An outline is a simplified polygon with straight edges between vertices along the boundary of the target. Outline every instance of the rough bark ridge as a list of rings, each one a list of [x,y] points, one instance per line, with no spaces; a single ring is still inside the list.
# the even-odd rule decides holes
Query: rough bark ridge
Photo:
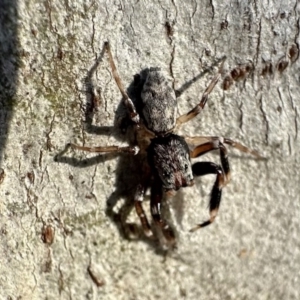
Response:
[[[238,1],[127,1],[15,1],[1,0],[0,23],[0,123],[1,160],[0,181],[0,239],[0,299],[276,299],[299,299],[300,242],[299,127],[299,21],[300,7],[295,1]],[[214,177],[200,178],[194,187],[179,192],[170,204],[170,217],[178,236],[178,249],[164,253],[153,243],[143,238],[133,241],[125,239],[116,225],[116,220],[105,215],[106,203],[125,198],[134,188],[135,162],[125,155],[119,158],[68,151],[58,163],[54,158],[68,142],[89,145],[125,145],[123,133],[111,128],[119,119],[114,117],[122,98],[112,77],[106,55],[101,54],[103,43],[109,39],[121,79],[127,87],[133,82],[133,75],[148,67],[160,67],[173,77],[175,89],[179,89],[199,74],[200,79],[189,87],[179,98],[179,113],[185,113],[197,103],[203,90],[216,71],[216,62],[226,54],[223,78],[214,90],[202,114],[183,128],[181,133],[189,135],[219,135],[232,138],[260,151],[268,160],[257,160],[230,149],[232,181],[224,191],[219,215],[214,224],[192,234],[187,230],[208,217],[207,202]],[[208,155],[206,159],[218,162],[218,155]],[[139,223],[133,212],[129,217],[130,222]],[[117,205],[127,211],[122,200]]]

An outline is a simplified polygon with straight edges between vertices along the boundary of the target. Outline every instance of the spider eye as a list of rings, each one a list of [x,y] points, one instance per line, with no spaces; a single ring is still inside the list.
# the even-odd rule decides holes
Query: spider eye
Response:
[[[184,167],[185,171],[187,171],[189,166],[188,167],[188,163],[187,165],[186,163]]]
[[[163,177],[167,178],[170,177],[171,173],[168,171],[163,171]]]

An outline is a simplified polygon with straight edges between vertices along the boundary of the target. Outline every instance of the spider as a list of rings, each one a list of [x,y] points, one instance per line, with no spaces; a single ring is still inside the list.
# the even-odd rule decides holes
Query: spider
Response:
[[[218,72],[213,78],[204,92],[199,103],[187,113],[177,117],[177,96],[170,80],[166,79],[159,68],[153,68],[147,69],[145,78],[140,78],[140,93],[137,105],[132,101],[125,90],[116,68],[109,43],[105,42],[104,47],[107,54],[114,79],[122,95],[122,100],[134,125],[135,137],[135,145],[122,147],[116,146],[92,147],[80,146],[73,143],[66,145],[74,149],[98,153],[128,153],[134,156],[139,152],[147,157],[146,165],[142,167],[139,181],[136,185],[136,191],[134,197],[134,205],[145,235],[149,237],[153,235],[151,227],[143,208],[142,204],[146,190],[150,187],[151,192],[150,201],[150,208],[153,221],[161,230],[166,240],[173,243],[175,239],[173,231],[163,217],[161,211],[161,204],[165,195],[172,196],[180,188],[194,185],[194,177],[210,174],[216,174],[216,179],[212,188],[209,203],[209,210],[210,216],[208,220],[195,226],[189,231],[193,232],[214,222],[219,209],[223,187],[227,185],[230,180],[230,170],[227,151],[225,144],[229,145],[243,152],[259,157],[258,152],[228,138],[211,136],[182,137],[176,134],[180,126],[197,116],[204,108],[209,95],[219,81],[224,61],[223,59]],[[214,150],[219,150],[220,164],[216,164],[212,162],[197,162],[192,164],[191,160]],[[188,144],[191,146],[191,151]]]

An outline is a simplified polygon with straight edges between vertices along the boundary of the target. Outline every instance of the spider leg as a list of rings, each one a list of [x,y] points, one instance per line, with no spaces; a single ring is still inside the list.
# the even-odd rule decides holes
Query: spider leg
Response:
[[[227,144],[237,149],[242,152],[247,153],[248,153],[257,157],[258,158],[262,158],[262,156],[255,150],[253,150],[245,146],[240,143],[234,141],[228,138],[211,136],[200,136],[198,137],[185,137],[185,139],[188,144],[196,146],[203,143],[208,142],[216,142],[216,143],[220,142],[224,144]]]
[[[108,54],[109,61],[112,71],[113,76],[118,87],[123,97],[123,100],[126,107],[129,113],[131,119],[135,124],[139,125],[140,119],[139,114],[138,114],[132,101],[125,90],[123,84],[119,75],[113,59],[113,56],[111,51],[109,42],[105,42],[104,46]]]
[[[216,174],[217,176],[211,192],[209,207],[210,216],[209,220],[197,225],[189,231],[193,232],[200,228],[204,227],[210,224],[214,221],[216,217],[218,212],[221,199],[222,191],[223,186],[224,188],[225,182],[225,176],[221,167],[215,163],[209,162],[199,162],[192,165],[193,174],[196,176],[203,176],[209,174]]]
[[[142,226],[144,232],[147,237],[149,237],[153,236],[153,234],[146,215],[143,208],[142,204],[142,200],[143,201],[146,188],[143,185],[139,184],[138,186],[135,194],[134,201],[136,212],[140,219]]]
[[[69,143],[68,145],[67,143],[67,148],[72,147],[70,148],[75,149],[89,152],[96,153],[127,153],[135,155],[139,152],[139,148],[136,146],[128,146],[124,147],[114,146],[94,147],[90,147],[80,146],[75,144]]]
[[[225,176],[224,183],[222,184],[226,185],[230,180],[230,168],[228,160],[228,155],[227,150],[223,143],[219,140],[213,140],[200,145],[199,145],[193,149],[190,153],[191,158],[195,158],[205,154],[208,152],[215,150],[219,150],[220,152],[220,157],[222,169],[224,173]]]
[[[187,113],[177,118],[176,122],[176,126],[177,128],[182,124],[187,122],[192,119],[196,116],[203,110],[206,103],[208,99],[209,94],[210,94],[219,80],[221,76],[221,73],[223,69],[223,65],[225,60],[225,58],[224,58],[219,68],[218,72],[211,81],[210,83],[204,92],[201,99],[200,103]]]
[[[170,227],[165,220],[162,219],[161,208],[161,203],[163,196],[163,192],[161,184],[158,180],[154,180],[154,181],[151,187],[151,202],[150,200],[151,212],[152,216],[155,223],[157,225],[161,228],[163,234],[167,241],[171,243],[175,243],[175,236],[173,231]]]
[[[226,57],[222,57],[222,58],[217,60],[210,68],[206,69],[197,75],[193,77],[193,78],[186,82],[179,88],[175,90],[176,95],[177,99],[179,97],[189,88],[196,82],[199,80],[208,73],[212,71],[214,67],[220,64]]]

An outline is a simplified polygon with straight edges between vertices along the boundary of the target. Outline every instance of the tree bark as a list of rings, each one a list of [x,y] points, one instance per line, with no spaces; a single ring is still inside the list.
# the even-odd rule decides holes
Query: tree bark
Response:
[[[299,3],[295,1],[180,1],[54,1],[16,1],[0,0],[0,35],[1,76],[0,83],[1,109],[0,232],[1,236],[0,257],[0,298],[9,299],[299,299],[300,242],[299,127],[299,29]],[[180,134],[191,136],[221,136],[230,138],[259,151],[265,159],[260,160],[228,147],[232,179],[224,191],[218,216],[212,225],[192,233],[187,231],[208,218],[207,202],[214,180],[213,176],[197,179],[195,186],[181,190],[168,204],[171,222],[177,234],[177,249],[164,252],[158,242],[139,236],[136,240],[127,239],[115,215],[110,217],[106,214],[107,204],[118,200],[115,210],[121,210],[121,220],[126,213],[138,172],[137,157],[93,154],[69,150],[61,154],[68,142],[89,146],[125,146],[129,135],[113,125],[119,125],[121,95],[113,79],[107,56],[102,50],[104,42],[109,40],[121,80],[127,89],[133,82],[133,76],[148,67],[161,67],[174,81],[174,88],[183,92],[178,99],[179,114],[186,113],[198,103],[204,90],[217,71],[220,59],[226,56],[222,78],[210,95],[204,111],[196,118],[182,127]],[[133,211],[126,222],[139,225],[138,218]],[[219,156],[211,154],[202,159],[219,163]],[[149,200],[143,204],[149,215]]]

